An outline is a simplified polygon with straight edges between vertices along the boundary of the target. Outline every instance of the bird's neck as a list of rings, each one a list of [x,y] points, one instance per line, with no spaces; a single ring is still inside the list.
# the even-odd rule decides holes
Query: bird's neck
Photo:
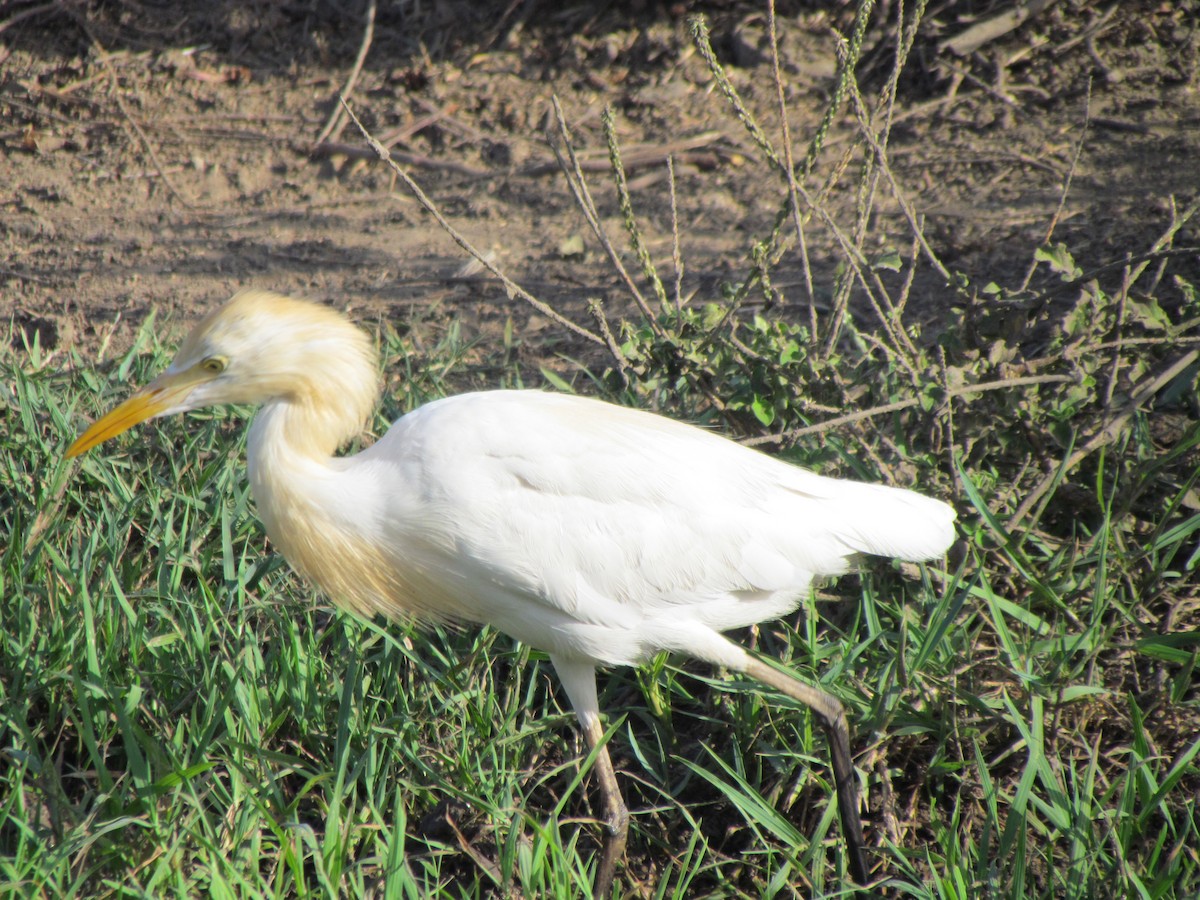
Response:
[[[255,417],[247,439],[247,466],[256,506],[270,538],[294,565],[321,582],[325,581],[308,560],[321,545],[322,535],[341,533],[353,540],[354,517],[346,510],[355,492],[352,459],[334,458],[335,450],[360,431],[377,398],[377,382],[373,365],[349,359],[348,364],[328,371],[315,370],[299,381],[293,380],[290,389],[264,404]]]
[[[335,430],[328,417],[336,414],[336,407],[328,406],[323,408],[290,399],[279,398],[266,403],[257,413],[248,434],[247,449],[247,469],[259,516],[273,542],[288,555],[289,534],[297,534],[297,529],[320,528],[323,509],[322,496],[336,477],[337,463],[332,454],[348,436],[348,421]]]
[[[335,408],[316,409],[287,400],[274,400],[259,410],[250,431],[247,448],[248,472],[258,514],[273,545],[299,573],[320,588],[338,604],[371,615],[383,591],[372,581],[387,569],[366,534],[359,517],[370,505],[369,485],[364,485],[352,458],[336,458],[331,454],[349,433],[348,417],[337,439],[330,420]]]
[[[274,455],[283,455],[311,460],[325,460],[361,431],[376,399],[374,385],[367,391],[336,384],[315,386],[269,401],[256,414],[248,436],[248,452],[252,460],[258,458],[266,462]]]

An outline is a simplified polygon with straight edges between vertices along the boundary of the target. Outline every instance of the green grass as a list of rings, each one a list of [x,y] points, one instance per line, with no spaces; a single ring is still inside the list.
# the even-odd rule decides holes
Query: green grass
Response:
[[[44,358],[37,347],[4,356],[4,530],[0,742],[6,761],[0,798],[0,886],[27,896],[497,896],[578,897],[590,883],[597,837],[590,780],[579,780],[579,741],[545,658],[493,631],[414,628],[332,613],[265,546],[244,478],[240,419],[221,412],[152,424],[68,465],[61,454],[81,422],[160,368],[168,358],[149,328],[129,354],[98,369]],[[1112,487],[1094,486],[1106,515],[1075,545],[1008,534],[965,468],[964,554],[950,570],[904,579],[884,563],[840,584],[841,602],[811,604],[809,615],[764,625],[758,647],[836,692],[850,708],[860,769],[870,790],[871,843],[896,896],[1186,897],[1200,889],[1195,631],[1158,631],[1138,611],[1180,587],[1200,521],[1169,503],[1136,547],[1111,513]],[[635,815],[625,878],[655,897],[835,895],[848,889],[823,740],[806,712],[726,674],[665,657],[642,671],[612,673],[602,687],[618,763]],[[408,372],[408,403],[472,382],[464,347],[450,334],[423,373]],[[405,350],[386,335],[389,358]]]

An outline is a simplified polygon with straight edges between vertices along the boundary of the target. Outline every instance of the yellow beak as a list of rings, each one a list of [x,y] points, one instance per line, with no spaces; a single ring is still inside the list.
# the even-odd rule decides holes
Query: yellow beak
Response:
[[[67,459],[75,457],[142,422],[178,407],[197,384],[212,378],[213,374],[197,367],[173,374],[164,373],[94,423],[81,434],[66,452]]]

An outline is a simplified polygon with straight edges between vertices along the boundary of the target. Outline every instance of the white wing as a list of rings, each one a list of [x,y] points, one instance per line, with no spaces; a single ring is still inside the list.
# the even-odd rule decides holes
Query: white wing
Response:
[[[462,600],[472,619],[505,623],[504,631],[551,652],[582,654],[609,662],[632,662],[669,643],[670,627],[689,619],[722,631],[780,615],[797,605],[814,577],[845,572],[856,554],[870,553],[916,560],[941,555],[953,540],[953,511],[944,504],[905,490],[824,478],[698,429],[655,415],[582,398],[536,392],[509,391],[462,395],[430,404],[400,419],[382,440],[356,459],[393,505],[382,524],[399,555],[425,554],[417,564],[462,587]]]

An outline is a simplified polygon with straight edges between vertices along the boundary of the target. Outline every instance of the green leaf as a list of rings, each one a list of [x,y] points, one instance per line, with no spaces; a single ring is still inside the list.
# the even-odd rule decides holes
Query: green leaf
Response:
[[[1175,664],[1186,664],[1193,654],[1200,652],[1200,631],[1188,631],[1148,637],[1136,642],[1135,649],[1139,652],[1151,657]]]
[[[1035,251],[1035,261],[1048,263],[1052,270],[1062,275],[1064,281],[1072,281],[1078,279],[1082,274],[1081,270],[1077,267],[1074,258],[1067,248],[1066,244],[1061,242],[1053,245],[1044,246]]]
[[[1129,296],[1127,300],[1127,313],[1135,320],[1142,324],[1149,331],[1161,331],[1170,329],[1173,324],[1170,317],[1161,307],[1156,298],[1150,297],[1140,301]]]
[[[557,390],[567,393],[575,393],[574,389],[569,383],[556,373],[544,367],[540,367],[540,371],[544,379]]]
[[[759,395],[755,395],[752,402],[751,407],[752,411],[757,419],[765,426],[769,426],[774,422],[776,415],[774,406]]]
[[[558,253],[561,258],[566,259],[576,259],[584,257],[585,253],[585,246],[583,238],[579,233],[573,233],[561,241],[558,246]]]
[[[896,272],[900,271],[903,265],[903,260],[899,252],[892,248],[888,248],[875,258],[872,262],[873,269],[882,269]]]

